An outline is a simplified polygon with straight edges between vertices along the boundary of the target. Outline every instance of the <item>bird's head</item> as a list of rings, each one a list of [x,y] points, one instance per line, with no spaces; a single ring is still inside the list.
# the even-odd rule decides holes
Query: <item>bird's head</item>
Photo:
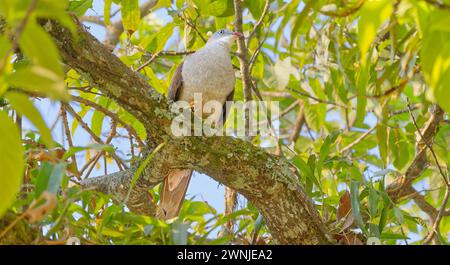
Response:
[[[226,46],[230,47],[234,41],[236,41],[239,37],[243,36],[241,33],[232,31],[227,29],[221,29],[212,34],[211,36],[208,40],[208,43],[213,43],[218,42],[223,45]]]

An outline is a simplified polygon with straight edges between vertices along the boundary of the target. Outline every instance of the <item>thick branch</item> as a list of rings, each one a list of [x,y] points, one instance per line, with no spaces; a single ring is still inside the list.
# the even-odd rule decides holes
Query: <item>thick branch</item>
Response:
[[[398,178],[386,188],[388,194],[393,201],[397,201],[403,198],[407,198],[414,191],[411,187],[413,181],[418,178],[427,167],[429,163],[427,156],[427,144],[423,141],[427,141],[428,144],[432,143],[435,136],[440,122],[443,118],[444,113],[442,109],[438,106],[434,105],[432,109],[432,113],[430,118],[423,126],[421,130],[421,135],[424,137],[418,137],[416,147],[417,153],[413,161],[406,171],[404,175]]]

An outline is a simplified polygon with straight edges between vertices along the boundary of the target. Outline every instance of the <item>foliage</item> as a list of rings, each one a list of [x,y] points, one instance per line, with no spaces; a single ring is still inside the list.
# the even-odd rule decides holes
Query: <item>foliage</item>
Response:
[[[444,208],[442,219],[438,219],[435,243],[448,243],[450,223],[446,193],[450,160],[450,124],[448,114],[450,110],[450,1],[397,0],[302,1],[271,0],[265,13],[266,0],[244,0],[244,28],[250,55],[250,71],[256,87],[265,99],[280,101],[281,110],[278,119],[281,150],[300,174],[300,180],[339,243],[361,243],[370,237],[380,238],[383,244],[420,243],[432,232],[438,210]],[[139,7],[146,1],[130,0],[74,0],[66,1],[36,0],[2,0],[0,4],[0,56],[0,219],[0,244],[19,243],[9,237],[1,238],[12,216],[21,219],[46,192],[54,195],[55,203],[44,216],[38,218],[38,232],[24,218],[17,227],[32,230],[38,243],[64,243],[69,236],[80,237],[86,244],[177,244],[274,243],[257,210],[249,202],[229,215],[218,213],[209,203],[191,198],[185,201],[179,218],[166,222],[131,212],[113,196],[82,189],[77,184],[101,166],[122,168],[135,165],[147,135],[142,124],[108,97],[100,93],[87,75],[63,67],[59,53],[41,18],[55,19],[76,34],[75,25],[69,13],[77,16],[81,21],[98,23],[108,30],[121,20],[124,30],[114,52],[124,63],[139,71],[140,75],[160,93],[166,94],[170,80],[185,51],[194,51],[202,47],[209,33],[221,28],[233,28],[235,20],[234,0],[155,0],[150,12]],[[427,151],[428,165],[415,176],[410,196],[394,199],[386,187],[415,167],[422,137],[417,131],[433,118],[432,111],[440,107],[446,112],[429,140],[431,150]],[[62,106],[58,118],[65,132],[64,139],[57,139],[39,111],[37,98],[49,98]],[[87,131],[94,144],[73,145],[80,130]],[[12,119],[22,129],[22,116],[30,121],[37,130],[17,132]],[[105,4],[98,20],[86,15],[97,2]],[[276,152],[269,138],[254,142],[272,153]],[[243,100],[244,93],[241,82],[236,82],[235,100]],[[156,16],[155,11],[167,11],[166,19]],[[158,201],[158,187],[148,192]],[[224,228],[230,220],[234,224],[232,232]],[[239,61],[234,55],[232,64],[239,65]],[[121,17],[115,17],[116,9],[120,11]],[[117,149],[127,145],[126,151]],[[14,228],[6,233],[14,235]]]

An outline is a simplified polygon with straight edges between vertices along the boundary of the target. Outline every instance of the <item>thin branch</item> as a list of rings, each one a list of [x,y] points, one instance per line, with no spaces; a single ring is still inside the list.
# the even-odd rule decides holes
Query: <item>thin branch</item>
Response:
[[[447,177],[443,171],[441,166],[439,163],[438,159],[434,150],[430,143],[425,138],[417,124],[415,117],[412,111],[412,109],[409,103],[409,99],[407,98],[408,104],[407,102],[408,109],[414,125],[416,129],[422,140],[427,147],[430,151],[434,159],[436,165],[438,169],[441,176],[442,176],[444,183],[448,186],[446,187],[450,187],[450,184],[447,178]]]
[[[61,109],[60,111],[63,125],[69,148],[72,147],[73,147],[73,142],[69,126],[67,116],[67,114],[65,110],[65,107],[62,103],[61,105]],[[72,162],[72,163],[75,168],[76,175],[75,173],[75,175],[78,180],[81,180],[80,175],[77,168],[77,162],[75,154],[71,156]]]
[[[422,0],[424,1],[440,9],[441,9],[445,10],[450,11],[450,5],[446,4],[436,0]]]
[[[105,25],[104,19],[103,21],[100,16],[83,16],[79,19],[82,20],[80,21],[87,22],[102,26],[106,26]]]
[[[423,243],[424,244],[428,244],[434,237],[434,235],[438,236],[439,232],[439,225],[444,215],[446,206],[449,200],[450,194],[450,189],[447,185],[443,201],[435,221],[432,227],[432,229],[428,235],[425,239]]]
[[[68,103],[62,103],[65,105],[65,109],[75,118],[82,127],[96,142],[100,144],[104,144],[100,137],[95,134],[83,120]],[[127,167],[123,161],[115,153],[111,153],[111,155],[117,163],[118,165],[124,167],[122,168],[127,168]]]
[[[261,49],[265,42],[268,36],[268,32],[270,31],[267,31],[263,39],[258,45],[258,46],[255,51],[252,55],[249,62],[249,73],[251,73],[255,62],[257,58],[257,57],[260,53]]]
[[[152,57],[143,64],[136,69],[135,71],[138,72],[140,71],[153,62],[160,54],[160,52],[157,52],[153,54]]]
[[[252,30],[248,36],[247,39],[247,46],[251,39],[258,29],[262,24],[264,19],[268,13],[269,8],[270,0],[266,0],[265,3],[262,13],[260,17],[256,23],[255,24]]]
[[[364,133],[353,142],[352,143],[348,145],[344,148],[340,150],[340,153],[344,153],[348,151],[358,144],[362,141],[376,129],[376,126],[373,127]]]
[[[304,124],[305,123],[304,108],[303,104],[300,104],[299,109],[294,125],[292,132],[289,136],[288,141],[290,143],[295,143],[297,140]]]
[[[291,93],[287,92],[269,91],[261,91],[261,95],[264,97],[281,98],[291,98],[293,97]]]
[[[105,151],[101,151],[97,153],[91,165],[84,178],[84,179],[88,178],[91,173],[93,169],[96,165],[98,161],[102,155],[106,158],[106,156]],[[112,119],[111,130],[105,142],[105,144],[110,144],[110,143],[116,134],[117,124],[117,122],[113,120]],[[123,169],[119,163],[118,165],[120,170],[124,170]],[[105,162],[105,167],[106,165],[106,160]]]
[[[346,17],[351,15],[355,13],[362,7],[365,2],[365,0],[361,0],[353,6],[348,8],[344,10],[338,11],[331,11],[319,10],[320,13],[327,16],[334,17]]]
[[[135,129],[127,123],[121,119],[119,117],[116,113],[114,113],[100,105],[97,104],[91,101],[84,98],[77,96],[73,95],[71,96],[73,100],[78,102],[87,106],[89,106],[103,113],[108,116],[112,119],[116,121],[128,131],[132,135],[133,135],[137,142],[141,150],[144,150],[145,146],[142,140],[138,135]]]
[[[183,17],[185,16],[180,15],[179,17],[184,21],[185,21],[186,24],[194,30],[203,41],[205,43],[207,42],[207,38],[203,36],[203,35],[200,31],[196,26],[195,24],[191,22],[189,18]]]
[[[348,109],[355,109],[352,107],[344,105],[334,102],[326,100],[323,100],[313,96],[307,93],[305,93],[296,89],[292,88],[288,88],[288,90],[290,90],[300,95],[311,99],[319,103],[327,104],[336,106],[341,108]]]

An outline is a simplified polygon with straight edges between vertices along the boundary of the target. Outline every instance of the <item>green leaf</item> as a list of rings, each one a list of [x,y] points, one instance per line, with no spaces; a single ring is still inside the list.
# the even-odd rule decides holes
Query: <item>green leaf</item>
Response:
[[[319,2],[316,0],[309,0],[305,5],[302,11],[296,16],[293,27],[291,31],[291,40],[294,40],[298,34],[301,27],[305,25],[305,20],[309,18],[310,20],[312,16],[309,16],[310,10]],[[291,41],[290,44],[290,48],[292,48],[292,47],[295,42],[296,41]],[[306,24],[310,25],[312,24],[308,23]]]
[[[205,10],[207,9],[209,4],[210,4],[211,0],[192,0],[192,1],[195,5],[197,7],[201,10]]]
[[[157,36],[157,51],[162,51],[164,48],[168,40],[172,35],[174,30],[175,25],[173,23],[169,23],[161,29]]]
[[[47,32],[45,32],[43,28],[33,22],[34,23],[28,23],[23,32],[19,41],[20,48],[32,61],[35,65],[44,67],[55,74],[55,75],[60,76],[61,83],[62,82],[63,70],[60,63],[61,59],[57,48],[55,44]],[[45,48],[45,53],[44,50],[44,46]]]
[[[403,215],[401,211],[398,207],[394,207],[393,209],[394,211],[394,215],[396,218],[399,224],[402,224],[404,221]]]
[[[360,209],[359,194],[359,182],[357,181],[352,181],[350,185],[351,202],[352,208],[352,212],[355,218],[356,223],[360,229],[365,233],[363,234],[367,234],[367,231],[361,215]]]
[[[147,157],[139,166],[135,173],[134,173],[133,177],[131,181],[130,187],[128,191],[127,195],[125,199],[125,202],[128,201],[129,195],[130,197],[131,192],[140,176],[145,168],[146,168],[148,164],[153,158],[158,151],[165,146],[166,142],[163,142],[157,146]]]
[[[92,117],[91,124],[91,128],[92,130],[96,135],[100,136],[102,131],[105,114],[101,111],[95,110]],[[107,109],[110,103],[111,103],[111,99],[110,99],[106,97],[100,97],[97,103],[99,105]]]
[[[0,167],[0,217],[2,217],[5,212],[10,206],[15,199],[16,195],[20,188],[22,181],[25,163],[24,162],[24,149],[22,145],[20,133],[17,127],[4,111],[0,111]]]
[[[10,56],[11,54],[11,44],[9,40],[6,36],[2,35],[0,35],[0,58],[5,58]],[[2,94],[1,91],[2,91],[0,86],[0,95]],[[2,71],[0,71],[0,74],[2,74]],[[4,70],[2,69],[0,68],[0,70]]]
[[[105,0],[104,3],[104,21],[105,25],[109,25],[111,24],[110,17],[111,8],[112,0]]]
[[[291,74],[298,80],[300,77],[297,67],[296,69],[291,63],[291,57],[288,57],[283,60],[279,60],[272,66],[270,68],[271,75],[269,77],[265,82],[269,87],[273,87],[277,89],[281,90],[287,87],[289,82]]]
[[[42,138],[44,142],[48,148],[52,148],[54,145],[52,135],[40,113],[26,95],[16,92],[8,92],[5,96],[13,107],[17,111],[23,116],[29,119],[36,127],[39,131]]]
[[[380,237],[381,240],[401,240],[410,239],[409,237],[401,234],[391,233],[382,233]]]
[[[92,7],[93,1],[94,0],[70,0],[68,10],[74,12],[77,16],[81,16],[85,14],[88,9]]]
[[[326,117],[326,104],[320,104],[322,103],[314,104],[310,104],[305,101],[304,102],[304,109],[305,119],[307,123],[313,130],[317,132],[321,130]]]
[[[189,224],[180,222],[179,220],[178,220],[173,223],[172,224],[172,238],[173,244],[178,245],[185,245],[187,244],[187,240]]]
[[[124,233],[107,227],[103,227],[101,231],[102,234],[106,236],[113,237],[124,237],[125,235]]]
[[[388,145],[388,135],[387,126],[386,126],[380,122],[376,127],[376,134],[379,148],[380,156],[383,162],[385,168],[387,165]]]
[[[104,144],[99,144],[96,143],[85,146],[74,146],[70,147],[68,151],[66,152],[62,158],[62,160],[68,159],[70,157],[79,152],[86,150],[95,150],[109,152],[114,152],[114,150],[113,146]]]
[[[436,26],[442,24],[448,17],[448,12],[438,10],[430,13],[430,20],[423,35],[423,45],[420,53],[421,63],[426,82],[430,85],[431,90],[428,96],[433,101],[438,103],[445,111],[450,112],[450,77],[450,31],[447,29]]]
[[[77,114],[82,118],[84,117],[91,108],[92,107],[86,106],[82,106],[82,108]],[[72,123],[71,130],[72,131],[72,135],[74,135],[76,130],[78,127],[79,123],[77,119],[74,119]]]
[[[369,212],[371,217],[373,217],[377,215],[378,209],[378,199],[379,197],[377,192],[371,185],[369,188],[369,196],[368,200],[369,204]]]
[[[136,30],[139,25],[140,21],[140,14],[139,1],[137,0],[122,0],[122,6],[121,10],[122,14],[122,22],[125,29],[126,30],[131,34]]]
[[[356,115],[355,126],[361,126],[367,113],[366,112],[367,100],[366,93],[369,81],[369,64],[368,64],[364,66],[363,65],[361,71],[359,72],[357,85],[357,106]]]
[[[277,31],[275,37],[275,47],[278,47],[278,42],[281,38],[281,35],[284,31],[287,24],[291,19],[295,12],[296,12],[300,2],[300,0],[295,0],[288,2],[283,9],[283,18]]]
[[[233,0],[217,0],[207,5],[207,7],[204,15],[208,15],[218,17],[225,17],[230,16],[234,14],[234,5]]]
[[[62,178],[64,175],[66,168],[66,167],[65,163],[60,163],[53,166],[52,172],[50,176],[48,181],[48,185],[46,190],[50,192],[55,194],[57,193],[61,183]]]
[[[367,53],[371,44],[375,38],[378,29],[390,16],[393,10],[392,2],[389,0],[368,0],[362,7],[359,12],[360,15],[360,19],[358,23],[358,42],[360,50],[360,54],[361,66],[366,64]]]
[[[35,194],[35,198],[39,198],[39,197],[42,193],[44,191],[48,188],[49,178],[52,173],[54,167],[51,163],[44,161],[41,165],[38,173],[37,178]]]
[[[53,98],[68,99],[69,95],[65,89],[64,82],[63,78],[52,71],[43,67],[39,66],[32,66],[30,67],[25,67],[17,69],[15,72],[5,78],[5,80],[11,87],[15,87],[27,90],[33,92],[38,92],[46,94]]]
[[[321,186],[319,181],[315,176],[314,171],[311,167],[310,165],[305,162],[297,155],[293,158],[293,162],[295,166],[299,169],[301,175],[305,177],[307,189],[307,191],[311,191],[312,189],[312,185],[315,184],[319,189]],[[314,160],[309,160],[312,161]]]
[[[248,8],[254,19],[258,19],[262,15],[264,0],[245,0],[245,6]]]
[[[327,136],[322,145],[320,149],[319,158],[316,165],[316,172],[317,176],[321,176],[322,174],[322,167],[325,160],[330,152],[330,146],[335,142],[337,137],[339,134],[339,132],[338,131],[334,131],[329,135]]]

